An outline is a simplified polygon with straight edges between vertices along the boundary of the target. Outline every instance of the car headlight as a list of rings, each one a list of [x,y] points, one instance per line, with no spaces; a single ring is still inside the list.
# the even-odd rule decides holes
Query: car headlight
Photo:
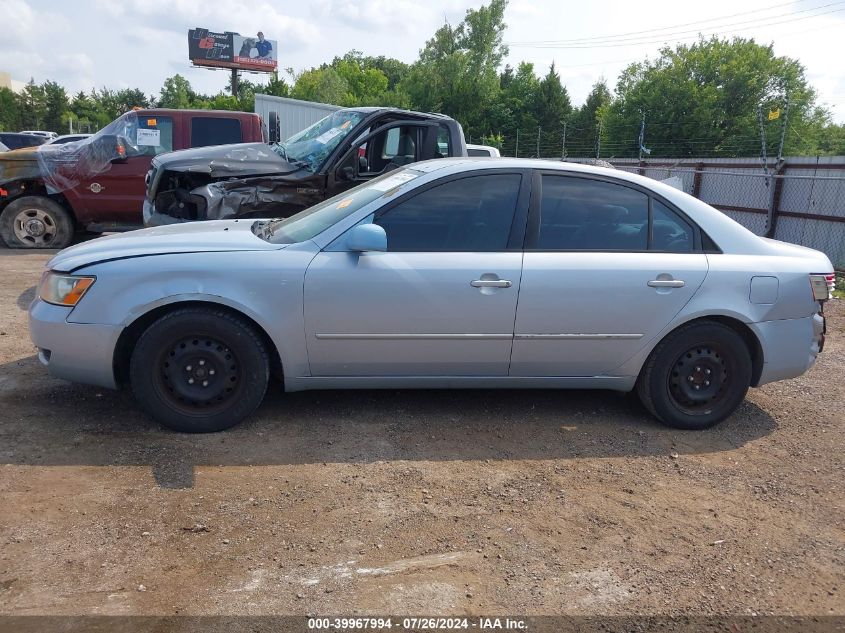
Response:
[[[39,291],[39,295],[42,300],[52,304],[66,306],[75,306],[82,298],[95,281],[97,277],[72,275],[47,271],[42,275]]]

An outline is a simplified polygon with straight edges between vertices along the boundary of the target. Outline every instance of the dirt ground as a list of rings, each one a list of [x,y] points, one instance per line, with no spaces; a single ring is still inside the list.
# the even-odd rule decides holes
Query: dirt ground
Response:
[[[845,339],[845,304],[830,302],[828,347],[815,368],[805,377],[752,390],[738,413],[715,430],[685,433],[658,426],[631,397],[598,392],[470,391],[317,392],[270,395],[253,420],[222,434],[189,437],[164,430],[139,413],[130,395],[56,381],[38,363],[28,336],[26,310],[48,255],[0,250],[0,257],[0,433],[0,614],[620,614],[845,614]]]

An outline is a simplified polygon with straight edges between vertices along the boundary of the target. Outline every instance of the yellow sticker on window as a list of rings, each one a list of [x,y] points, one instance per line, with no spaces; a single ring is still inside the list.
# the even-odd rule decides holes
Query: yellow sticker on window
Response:
[[[347,198],[338,203],[338,204],[336,208],[339,209],[343,209],[347,207],[353,202],[353,198]]]
[[[148,120],[147,118],[147,126],[155,127],[157,124],[157,119],[153,118],[149,118]]]

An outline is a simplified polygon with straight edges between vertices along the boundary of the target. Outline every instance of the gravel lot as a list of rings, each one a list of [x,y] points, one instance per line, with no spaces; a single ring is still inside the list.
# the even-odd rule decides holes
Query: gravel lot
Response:
[[[632,397],[597,392],[465,391],[318,392],[270,395],[253,420],[222,435],[188,436],[165,431],[139,413],[130,395],[52,380],[38,363],[27,331],[26,310],[48,255],[0,251],[0,409],[0,614],[606,614],[750,614],[845,615],[845,481],[843,428],[845,424],[845,308],[840,300],[828,305],[829,345],[816,367],[806,377],[753,390],[735,417],[705,433],[673,431],[653,423]]]

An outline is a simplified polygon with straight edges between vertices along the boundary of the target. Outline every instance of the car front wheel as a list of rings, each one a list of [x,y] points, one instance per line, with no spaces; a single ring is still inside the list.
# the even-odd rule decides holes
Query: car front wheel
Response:
[[[155,419],[169,428],[183,432],[199,433],[219,431],[233,426],[252,414],[262,401],[267,388],[270,373],[267,349],[253,327],[243,319],[224,310],[202,307],[190,307],[175,310],[161,317],[145,330],[133,351],[130,362],[130,381],[133,392],[140,405]]]
[[[742,402],[750,385],[752,366],[749,350],[743,338],[731,328],[720,323],[707,321],[688,324],[672,333],[653,350],[642,371],[637,384],[639,398],[647,409],[667,426],[684,429],[703,429],[715,425],[730,416]]]

